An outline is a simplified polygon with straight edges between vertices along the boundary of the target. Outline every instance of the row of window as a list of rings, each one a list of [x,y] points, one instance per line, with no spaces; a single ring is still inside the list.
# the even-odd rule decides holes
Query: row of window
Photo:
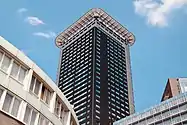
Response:
[[[153,109],[151,110],[140,114],[139,115],[135,115],[135,116],[131,118],[133,122],[140,121],[138,120],[144,119],[148,119],[146,120],[148,124],[149,123],[150,123],[163,120],[169,119],[173,119],[174,116],[175,118],[175,116],[180,114],[181,115],[185,114],[186,116],[187,114],[187,103],[184,103],[175,107],[172,107],[170,110],[168,106],[164,111],[157,112],[157,114],[152,115],[154,114],[149,111],[156,112],[152,110],[155,110]]]
[[[119,50],[115,50],[112,46],[108,46],[107,49],[107,53],[110,54],[111,53],[121,59],[124,58],[125,58],[125,52],[120,52]],[[114,58],[115,58],[115,57],[114,56]]]
[[[75,77],[76,75],[75,74],[77,73],[73,72],[75,73],[68,74],[70,75],[66,78],[63,77],[63,75],[61,76],[60,81],[64,80],[63,81],[63,85],[64,87],[68,86],[74,82],[75,79],[76,81]],[[88,70],[87,72],[84,72],[89,74],[92,72],[90,72],[91,68],[90,66],[89,69],[88,66],[89,65],[86,66],[77,72],[81,71],[79,72],[83,72],[87,69],[88,67]],[[82,76],[78,77],[77,78],[77,79],[81,77]],[[82,73],[82,75],[83,75],[83,74]]]
[[[92,30],[88,31],[88,32],[84,34],[75,41],[74,40],[74,44],[78,44],[80,40],[80,44],[83,40],[84,41],[92,36],[93,33],[91,32],[94,30]],[[69,49],[67,48],[65,48],[64,51],[68,53]],[[73,47],[73,43],[72,45],[69,47]]]
[[[10,75],[12,77],[21,83],[23,83],[24,80],[27,72],[27,69],[21,65],[19,64],[14,60],[12,63],[12,65]],[[0,52],[0,69],[6,73],[8,73],[8,70],[11,64],[12,58],[5,54],[6,53]]]
[[[86,39],[82,39],[82,41],[78,42],[78,43],[77,45],[76,41],[73,43],[69,43],[71,44],[64,49],[63,48],[63,52],[67,54],[67,55],[71,54],[69,55],[73,54],[74,51],[79,51],[81,47],[81,49],[87,49],[85,47],[93,45],[92,44],[92,37],[89,38],[85,40]],[[68,49],[68,51],[64,50],[67,49]]]
[[[79,58],[81,59],[76,60],[76,62],[73,62],[65,66],[64,64],[61,64],[61,70],[62,74],[64,70],[65,74],[68,73],[67,70],[75,68],[73,69],[78,70],[76,69],[81,68],[83,65],[88,63],[89,62],[90,62],[92,55],[89,55],[89,56],[85,58],[83,57]]]
[[[85,58],[89,56],[87,55],[92,53],[92,46],[91,48],[92,44],[89,44],[91,45],[84,48],[86,49],[81,49],[80,47],[80,51],[74,51],[74,53],[77,53],[72,56],[67,56],[64,52],[62,55],[62,64],[65,62],[67,65],[70,61],[74,62],[79,61],[77,60],[81,58],[79,57],[84,57]]]
[[[61,65],[64,65],[65,67],[70,64],[71,64],[75,65],[73,64],[79,61],[79,59],[83,60],[87,60],[85,59],[89,57],[88,54],[91,53],[91,49],[93,48],[90,48],[88,49],[83,52],[79,52],[75,51],[76,54],[77,53],[77,55],[75,54],[73,57],[69,57],[69,59],[67,56],[67,59],[63,59]],[[62,56],[64,56],[63,54]]]
[[[125,50],[121,43],[117,43],[119,42],[115,40],[113,40],[109,37],[107,37],[107,46],[111,46],[113,48],[111,49],[117,50],[123,53],[125,53]]]
[[[22,65],[5,53],[0,51],[0,70],[5,73],[18,82],[24,85],[24,80],[25,78],[28,74],[28,69],[24,66]],[[51,99],[54,92],[51,88],[47,87],[49,86],[42,81],[44,80],[42,80],[34,74],[31,79],[30,85],[29,88],[29,92],[38,97],[43,102],[49,106],[50,106]],[[20,105],[22,105],[22,100],[19,98],[8,92],[5,97],[3,107],[2,105],[2,110],[9,113],[10,114],[15,117],[17,117],[20,109]],[[34,109],[32,114],[32,108],[31,106],[27,106],[26,114],[28,114],[30,113],[27,118],[25,116],[24,122],[27,123],[32,124],[30,120],[35,118],[35,116],[34,114],[38,114],[33,112],[35,111]],[[43,123],[48,123],[42,115],[40,115],[41,118],[39,122],[42,125],[47,125]],[[2,96],[3,90],[5,93],[4,89],[0,89],[0,97]],[[64,103],[61,103],[61,107],[62,105]],[[58,116],[61,117],[62,115]],[[29,107],[30,107],[30,111],[29,108]],[[56,111],[56,106],[55,109]],[[32,115],[33,114],[33,117]]]
[[[31,83],[30,86],[30,90],[29,88],[30,92],[31,92],[38,97],[49,106],[51,101],[52,93],[53,93],[52,90],[45,86],[46,85],[42,83],[37,77],[33,76],[32,77]],[[63,112],[64,110],[62,101],[57,95],[56,100],[55,107],[54,111],[57,117],[59,117],[62,121],[63,119],[63,115],[64,117]],[[44,118],[44,121],[42,122],[47,122]]]
[[[46,87],[45,86],[42,82],[41,82],[34,76],[32,76],[32,78],[30,86],[30,92],[34,93],[35,95],[39,97],[39,93],[41,89],[40,99],[42,99],[45,103],[49,105],[51,100],[52,91],[50,90]]]
[[[5,89],[0,88],[0,98],[2,102],[3,100],[3,104],[2,109],[4,111],[13,117],[18,118],[18,114],[22,112],[22,110],[21,112],[23,104],[22,102],[24,101],[10,92],[8,91],[3,90]],[[38,125],[52,125],[52,123],[46,118],[31,106],[28,104],[27,103],[25,111],[24,116],[23,122],[27,124],[28,125],[35,125],[37,121]],[[2,95],[5,95],[5,98],[2,98]],[[36,117],[39,116],[39,118]]]
[[[76,50],[80,48],[84,48],[86,46],[90,43],[92,43],[92,36],[88,36],[88,38],[84,39],[83,39],[80,41],[76,41],[68,46],[67,49],[68,49],[67,52],[65,48],[63,52],[67,53],[67,55],[71,54],[69,55],[73,54],[73,51],[72,50],[76,51]]]
[[[114,65],[118,67],[118,66],[125,67],[126,66],[126,62],[125,58],[121,59],[116,56],[116,58],[114,58],[111,56],[107,55],[108,59],[108,64],[110,64]]]

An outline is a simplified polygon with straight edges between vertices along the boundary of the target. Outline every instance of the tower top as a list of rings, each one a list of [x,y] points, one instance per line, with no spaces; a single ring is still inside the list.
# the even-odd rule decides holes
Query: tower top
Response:
[[[96,19],[103,24],[115,34],[125,41],[130,45],[133,45],[135,41],[135,36],[130,32],[123,26],[109,15],[106,12],[99,8],[93,8],[81,17],[74,23],[61,33],[57,36],[55,40],[56,46],[60,48],[64,45],[67,44],[70,39],[74,39],[72,37],[83,30],[84,30],[84,28],[90,24]]]

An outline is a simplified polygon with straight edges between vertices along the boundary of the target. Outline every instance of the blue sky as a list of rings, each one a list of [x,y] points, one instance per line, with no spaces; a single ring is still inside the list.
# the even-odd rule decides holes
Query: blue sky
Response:
[[[66,28],[91,8],[99,7],[103,9],[122,24],[135,34],[136,38],[136,43],[131,48],[131,54],[132,74],[135,98],[136,111],[141,111],[151,106],[159,103],[166,83],[169,77],[187,77],[187,60],[186,56],[187,50],[187,15],[186,0],[140,0],[135,1],[131,0],[66,0],[55,0],[51,1],[41,0],[18,0],[14,1],[10,0],[0,0],[0,36],[2,36],[15,46],[21,50],[42,68],[54,81],[56,80],[57,68],[59,57],[59,50],[54,43],[55,36]]]

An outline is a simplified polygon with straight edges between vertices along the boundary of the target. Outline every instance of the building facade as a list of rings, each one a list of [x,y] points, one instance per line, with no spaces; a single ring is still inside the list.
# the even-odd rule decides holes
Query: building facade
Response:
[[[32,61],[19,50],[7,41],[4,38],[0,37],[0,125],[79,125],[78,120],[72,106],[65,97],[64,95],[51,79]]]
[[[164,101],[168,99],[178,95],[182,93],[187,92],[187,78],[169,78],[166,85],[161,101]]]
[[[72,25],[63,32],[57,36],[56,40],[56,44],[61,50],[58,77],[58,85],[67,98],[74,107],[76,113],[80,124],[83,125],[108,125],[115,121],[134,113],[134,107],[133,92],[131,76],[130,59],[129,48],[134,42],[134,36],[125,28],[105,12],[100,9],[92,9],[83,16]]]
[[[162,102],[158,105],[150,108],[141,113],[137,113],[133,115],[127,117],[121,120],[114,122],[114,124],[112,125],[187,125],[187,93],[185,92],[167,100]]]

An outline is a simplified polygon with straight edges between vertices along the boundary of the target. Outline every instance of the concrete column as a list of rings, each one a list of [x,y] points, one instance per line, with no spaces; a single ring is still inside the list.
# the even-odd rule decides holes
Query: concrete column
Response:
[[[69,111],[65,111],[63,112],[64,116],[64,120],[63,118],[64,124],[62,125],[70,125],[71,117],[71,112]]]
[[[50,106],[50,110],[53,114],[54,113],[56,101],[56,92],[53,92],[52,97],[51,95]]]
[[[41,99],[41,96],[43,84],[42,82],[40,85],[38,96],[39,98],[37,99]]]
[[[29,69],[31,70],[28,70],[28,72],[25,77],[24,82],[23,80],[24,90],[25,90],[29,92],[29,90],[32,78],[33,73],[33,69]]]
[[[130,114],[133,114],[135,111],[134,98],[133,87],[132,80],[131,65],[130,56],[129,45],[124,45],[126,44],[122,45],[125,47],[126,63],[127,71],[127,75],[128,89],[128,94],[129,102]]]
[[[39,113],[37,113],[34,125],[38,125],[39,123]]]
[[[22,101],[20,105],[20,111],[18,113],[18,120],[19,118],[22,122],[24,119],[24,117],[26,109],[27,103],[23,101]]]
[[[1,96],[0,103],[0,109],[2,109],[5,98],[7,91],[8,90],[4,90]]]
[[[7,77],[9,77],[13,66],[13,63],[14,59],[11,59],[11,61],[9,67],[7,71],[7,75],[8,73]]]

